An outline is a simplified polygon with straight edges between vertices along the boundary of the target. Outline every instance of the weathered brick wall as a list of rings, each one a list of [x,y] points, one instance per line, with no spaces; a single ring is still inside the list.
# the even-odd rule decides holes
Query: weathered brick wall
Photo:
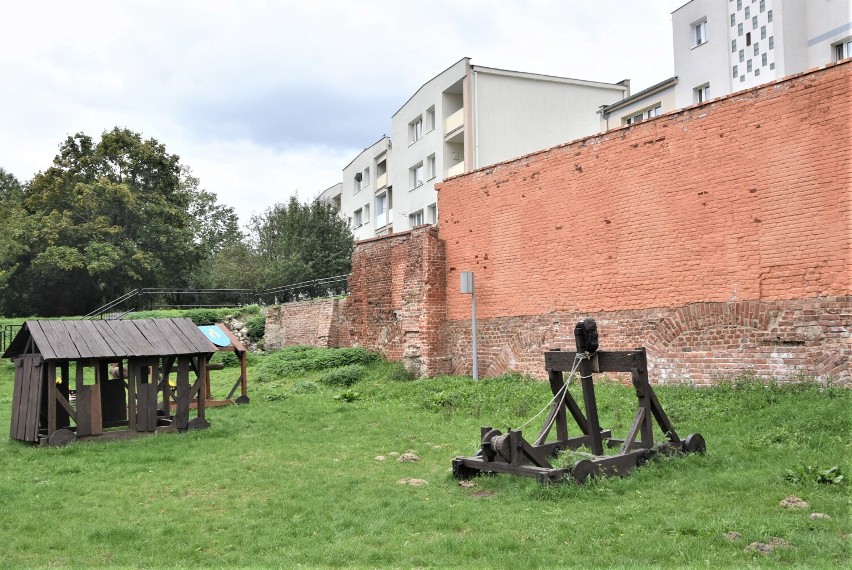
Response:
[[[332,337],[336,338],[336,332],[332,327],[337,324],[341,299],[324,299],[289,303],[281,305],[271,306],[266,309],[266,323],[264,337],[264,347],[268,350],[274,350],[293,345],[305,345],[322,347],[335,346],[329,341]]]
[[[352,271],[349,280],[350,293],[338,315],[333,342],[339,346],[358,345],[380,352],[391,360],[403,361],[409,370],[420,375],[432,375],[446,372],[448,363],[442,329],[446,316],[446,268],[443,243],[438,239],[436,229],[424,225],[411,231],[359,242],[353,254]]]
[[[850,61],[846,61],[610,132],[510,161],[445,182],[439,189],[440,235],[447,245],[447,336],[453,371],[469,372],[469,297],[458,292],[459,271],[476,271],[482,369],[490,376],[511,369],[541,375],[541,349],[551,346],[573,347],[572,326],[580,317],[593,316],[600,321],[605,348],[620,349],[646,345],[658,380],[702,382],[746,371],[784,378],[800,373],[849,380],[850,332],[850,170],[852,166],[850,131]]]

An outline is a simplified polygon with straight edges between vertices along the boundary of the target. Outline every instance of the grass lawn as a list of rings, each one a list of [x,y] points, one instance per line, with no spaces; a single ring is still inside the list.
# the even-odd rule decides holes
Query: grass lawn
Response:
[[[264,361],[258,359],[249,371],[250,405],[208,409],[211,430],[104,443],[73,444],[59,449],[32,447],[6,439],[0,442],[0,568],[67,566],[124,566],[143,567],[240,566],[556,568],[573,567],[743,567],[756,566],[847,567],[850,563],[850,499],[848,483],[819,483],[819,473],[837,465],[848,479],[850,472],[850,391],[804,385],[765,387],[751,380],[699,390],[683,387],[657,387],[658,396],[681,436],[698,431],[707,439],[708,454],[655,461],[626,478],[601,480],[580,488],[572,483],[541,486],[531,479],[502,475],[476,478],[474,488],[462,488],[450,475],[451,458],[476,451],[480,425],[519,426],[551,399],[547,385],[513,376],[479,382],[457,377],[401,381],[398,366],[382,362],[369,363],[365,377],[348,389],[323,384],[318,371],[262,382],[251,380]],[[623,437],[636,410],[633,390],[621,385],[598,384],[601,424]],[[7,362],[0,369],[0,426],[7,430],[11,415],[12,369]],[[214,374],[214,396],[223,396],[238,373],[231,367]],[[767,554],[747,550],[752,542],[770,543],[773,537],[787,542]],[[806,509],[787,509],[778,504],[792,494],[810,503]],[[399,462],[396,455],[411,450],[421,458],[416,462]],[[408,477],[427,481],[421,487],[398,483]],[[824,513],[831,518],[812,520],[811,513]],[[536,422],[526,433],[533,436],[541,424]]]

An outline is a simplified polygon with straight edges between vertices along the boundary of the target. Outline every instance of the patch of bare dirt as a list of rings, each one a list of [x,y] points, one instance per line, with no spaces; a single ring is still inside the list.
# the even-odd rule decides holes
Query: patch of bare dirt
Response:
[[[429,483],[423,479],[411,478],[404,478],[397,481],[397,484],[415,486],[421,486],[426,485]]]
[[[478,491],[471,493],[471,497],[478,498],[488,498],[496,494],[492,491],[482,490],[483,491]]]
[[[472,488],[476,486],[476,483],[472,481],[468,480],[463,480],[458,483],[458,487],[459,486],[463,488]]]
[[[805,509],[810,505],[802,499],[795,496],[788,496],[779,503],[779,506],[790,509]]]
[[[413,462],[420,461],[419,456],[412,452],[407,452],[400,455],[397,460],[401,462]]]
[[[771,554],[774,550],[784,548],[791,548],[794,546],[784,539],[777,537],[769,537],[768,543],[758,542],[753,542],[743,549],[746,552],[759,552],[763,554]]]
[[[831,518],[828,514],[824,513],[815,512],[811,514],[809,518],[812,520],[831,520]]]
[[[741,534],[739,532],[735,531],[728,531],[730,532],[723,533],[724,538],[732,542],[737,540],[741,538]]]

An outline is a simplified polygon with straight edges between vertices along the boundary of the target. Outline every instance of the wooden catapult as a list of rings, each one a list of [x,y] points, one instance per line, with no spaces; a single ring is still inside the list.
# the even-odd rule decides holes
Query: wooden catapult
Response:
[[[691,434],[681,441],[649,383],[646,352],[644,348],[628,351],[599,351],[597,325],[593,319],[586,319],[575,326],[576,352],[549,351],[545,352],[545,365],[553,395],[552,406],[542,429],[533,443],[527,442],[520,429],[510,429],[504,434],[490,426],[481,427],[481,447],[473,457],[458,457],[452,460],[453,476],[464,479],[486,472],[534,477],[541,483],[550,483],[569,477],[581,484],[591,477],[628,474],[651,459],[656,453],[679,454],[705,451],[705,442],[701,434]],[[593,373],[629,371],[638,401],[638,409],[625,439],[613,439],[611,430],[601,430],[593,382]],[[563,450],[576,450],[584,446],[589,448],[591,455],[566,467],[554,467],[550,461]],[[582,389],[585,414],[569,391],[564,372],[569,372],[569,382],[574,373],[579,373]],[[569,413],[583,434],[569,438],[567,417]],[[665,435],[665,441],[654,443],[654,419]],[[555,424],[556,441],[546,441]],[[617,451],[613,454],[605,454],[604,445]]]

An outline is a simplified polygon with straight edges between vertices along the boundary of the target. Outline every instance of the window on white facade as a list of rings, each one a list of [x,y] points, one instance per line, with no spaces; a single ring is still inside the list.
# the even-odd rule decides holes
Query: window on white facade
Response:
[[[757,16],[753,16],[755,17],[752,17],[752,29],[757,29],[758,27],[758,20]]]
[[[745,13],[744,11],[745,17],[745,19],[747,19],[751,17],[750,14],[750,7],[746,6],[748,7],[745,7]]]
[[[738,66],[734,64],[732,74],[733,78],[737,78],[738,76]]]
[[[375,210],[377,225],[382,227],[390,221],[385,218],[388,216],[383,216],[386,212],[388,208],[387,197],[387,193],[383,193],[375,197]]]
[[[409,124],[409,138],[411,144],[417,141],[422,137],[423,133],[423,120],[422,116],[420,116]]]
[[[742,36],[744,32],[742,23],[738,24],[738,36]]]
[[[774,36],[770,36],[768,40],[768,43],[769,49],[774,49]]]
[[[437,155],[433,154],[426,158],[426,173],[427,179],[431,179],[436,177],[437,173],[436,166],[436,156]]]
[[[370,185],[370,169],[369,167],[364,169],[362,173],[361,184],[361,188],[364,188]]]
[[[706,19],[693,25],[693,47],[701,45],[707,42]]]
[[[731,41],[731,53],[735,53],[737,50],[736,43],[736,39],[735,39]]]
[[[759,43],[755,43],[754,46],[754,55],[759,55]]]
[[[357,228],[363,225],[362,214],[362,209],[358,209],[353,212],[353,225],[356,229]]]
[[[738,11],[742,9],[742,0],[737,0],[737,9]]]
[[[762,66],[766,66],[768,63],[768,55],[765,53],[761,55],[761,58]]]
[[[762,14],[765,10],[765,0],[760,0],[759,6],[759,10]]]
[[[709,100],[709,84],[705,84],[694,89],[695,97],[695,103],[702,103]]]
[[[412,190],[424,184],[424,168],[423,161],[414,166],[409,169],[410,173],[410,186]]]
[[[747,71],[750,72],[751,72],[753,68],[752,61],[750,58],[747,62]]]
[[[751,32],[749,32],[745,34],[746,40],[746,46],[748,46],[752,45],[751,36]]]
[[[767,12],[767,16],[768,22],[772,22],[773,20],[773,14],[772,10],[768,10]]]
[[[744,57],[744,50],[740,50],[738,56],[739,54],[739,62],[744,62],[745,58]]]
[[[369,222],[370,220],[370,206],[368,205],[364,205],[362,209],[363,213],[362,218],[363,223],[365,224]]]
[[[424,225],[424,212],[422,209],[409,216],[410,222],[410,227],[413,228],[420,225]]]
[[[434,203],[426,207],[426,223],[435,224],[437,221],[437,205]]]
[[[730,23],[731,27],[735,26],[736,21],[735,23],[736,17],[735,19],[735,14],[731,14],[730,17]]]
[[[844,40],[844,41],[834,45],[834,61],[838,61],[852,56],[852,40]]]
[[[433,106],[428,109],[426,113],[426,132],[432,131],[436,126],[436,122],[435,107]]]
[[[761,39],[765,39],[766,37],[766,26],[762,26],[761,29]]]

